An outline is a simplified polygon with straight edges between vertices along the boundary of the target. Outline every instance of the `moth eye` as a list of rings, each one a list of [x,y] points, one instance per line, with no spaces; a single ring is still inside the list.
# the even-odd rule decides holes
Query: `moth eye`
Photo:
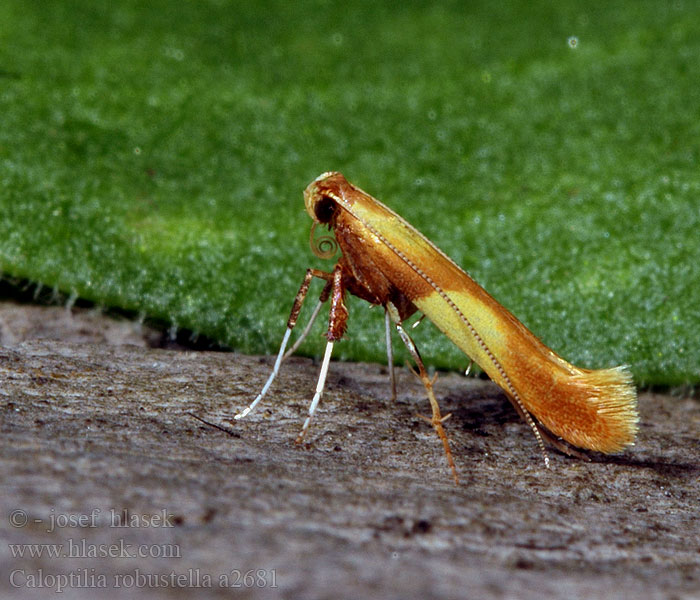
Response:
[[[314,208],[315,215],[320,223],[329,223],[334,215],[337,206],[335,201],[331,198],[327,197],[323,197],[317,201]]]

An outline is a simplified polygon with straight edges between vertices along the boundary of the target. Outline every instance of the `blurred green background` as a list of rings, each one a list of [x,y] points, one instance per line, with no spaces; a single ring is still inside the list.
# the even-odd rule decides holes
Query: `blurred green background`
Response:
[[[306,266],[333,267],[310,254],[302,191],[321,172],[334,169],[397,211],[446,251],[550,346],[572,361],[588,368],[630,363],[638,383],[686,384],[700,381],[700,5],[694,2],[342,2],[123,1],[85,0],[38,2],[4,0],[0,5],[0,268],[5,278],[22,279],[109,307],[118,307],[200,333],[241,352],[275,352],[291,305]],[[384,360],[382,311],[352,299],[348,339],[337,346],[339,358]],[[469,362],[426,322],[414,331],[416,341],[431,366],[462,368]],[[317,355],[323,344],[321,323],[302,351]]]

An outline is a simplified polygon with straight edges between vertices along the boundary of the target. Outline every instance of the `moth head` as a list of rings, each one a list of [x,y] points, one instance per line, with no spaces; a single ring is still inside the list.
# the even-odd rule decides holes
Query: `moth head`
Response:
[[[333,219],[339,208],[339,203],[338,199],[341,195],[344,186],[349,186],[349,184],[342,174],[338,172],[325,172],[308,185],[304,193],[305,206],[308,213],[314,222],[329,225],[331,228],[333,224]]]
[[[335,226],[335,218],[339,211],[344,190],[350,185],[340,172],[325,172],[308,185],[304,193],[305,207],[313,222],[310,234],[310,247],[315,255],[324,259],[333,258],[339,246],[333,236],[327,235],[316,238],[314,233],[317,225],[321,224],[327,225],[330,230]]]

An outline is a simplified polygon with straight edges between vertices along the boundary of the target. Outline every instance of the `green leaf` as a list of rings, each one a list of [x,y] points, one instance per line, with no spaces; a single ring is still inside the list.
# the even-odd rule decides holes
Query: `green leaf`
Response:
[[[700,381],[700,157],[699,82],[700,7],[693,3],[470,2],[400,3],[257,2],[253,3],[78,0],[40,3],[6,0],[0,6],[0,270],[102,304],[132,310],[199,332],[243,352],[271,352],[280,341],[291,304],[306,267],[332,268],[311,255],[301,192],[322,171],[335,170],[396,210],[437,243],[549,345],[573,362],[593,368],[629,362],[639,382],[676,384]],[[337,346],[342,358],[383,360],[382,314],[352,300],[348,340]],[[468,361],[426,322],[414,334],[428,363],[443,367],[464,367]],[[323,347],[322,325],[301,349],[314,355]]]

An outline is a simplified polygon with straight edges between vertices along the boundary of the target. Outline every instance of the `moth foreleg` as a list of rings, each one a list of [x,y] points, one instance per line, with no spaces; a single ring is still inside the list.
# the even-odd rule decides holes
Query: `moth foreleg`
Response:
[[[307,336],[320,312],[323,305],[329,298],[332,283],[329,279],[322,291],[316,306],[315,306],[307,324],[299,337],[288,351],[283,355],[283,360],[294,354],[303,341]]]
[[[308,410],[308,415],[295,442],[301,443],[322,396],[328,371],[334,343],[343,337],[347,324],[348,312],[344,302],[344,290],[342,278],[342,268],[338,264],[332,273],[331,288],[330,294],[331,298],[331,306],[326,336],[328,340],[315,392]]]
[[[307,295],[311,281],[315,277],[322,279],[327,282],[320,296],[318,309],[329,298],[333,274],[315,269],[307,269],[304,279],[298,291],[287,323],[287,327],[271,373],[261,391],[249,406],[234,416],[235,421],[245,417],[253,410],[266,394],[275,378],[283,361],[290,353],[285,354],[285,350],[293,329],[296,324],[304,301]],[[308,333],[316,315],[312,315],[310,323],[292,348],[294,350]]]
[[[296,439],[296,443],[301,443],[310,423],[312,417],[319,403],[324,389],[330,361],[334,344],[332,341],[328,341],[326,347],[321,369],[317,383],[316,390],[309,408],[307,417],[305,420],[301,430]]]

